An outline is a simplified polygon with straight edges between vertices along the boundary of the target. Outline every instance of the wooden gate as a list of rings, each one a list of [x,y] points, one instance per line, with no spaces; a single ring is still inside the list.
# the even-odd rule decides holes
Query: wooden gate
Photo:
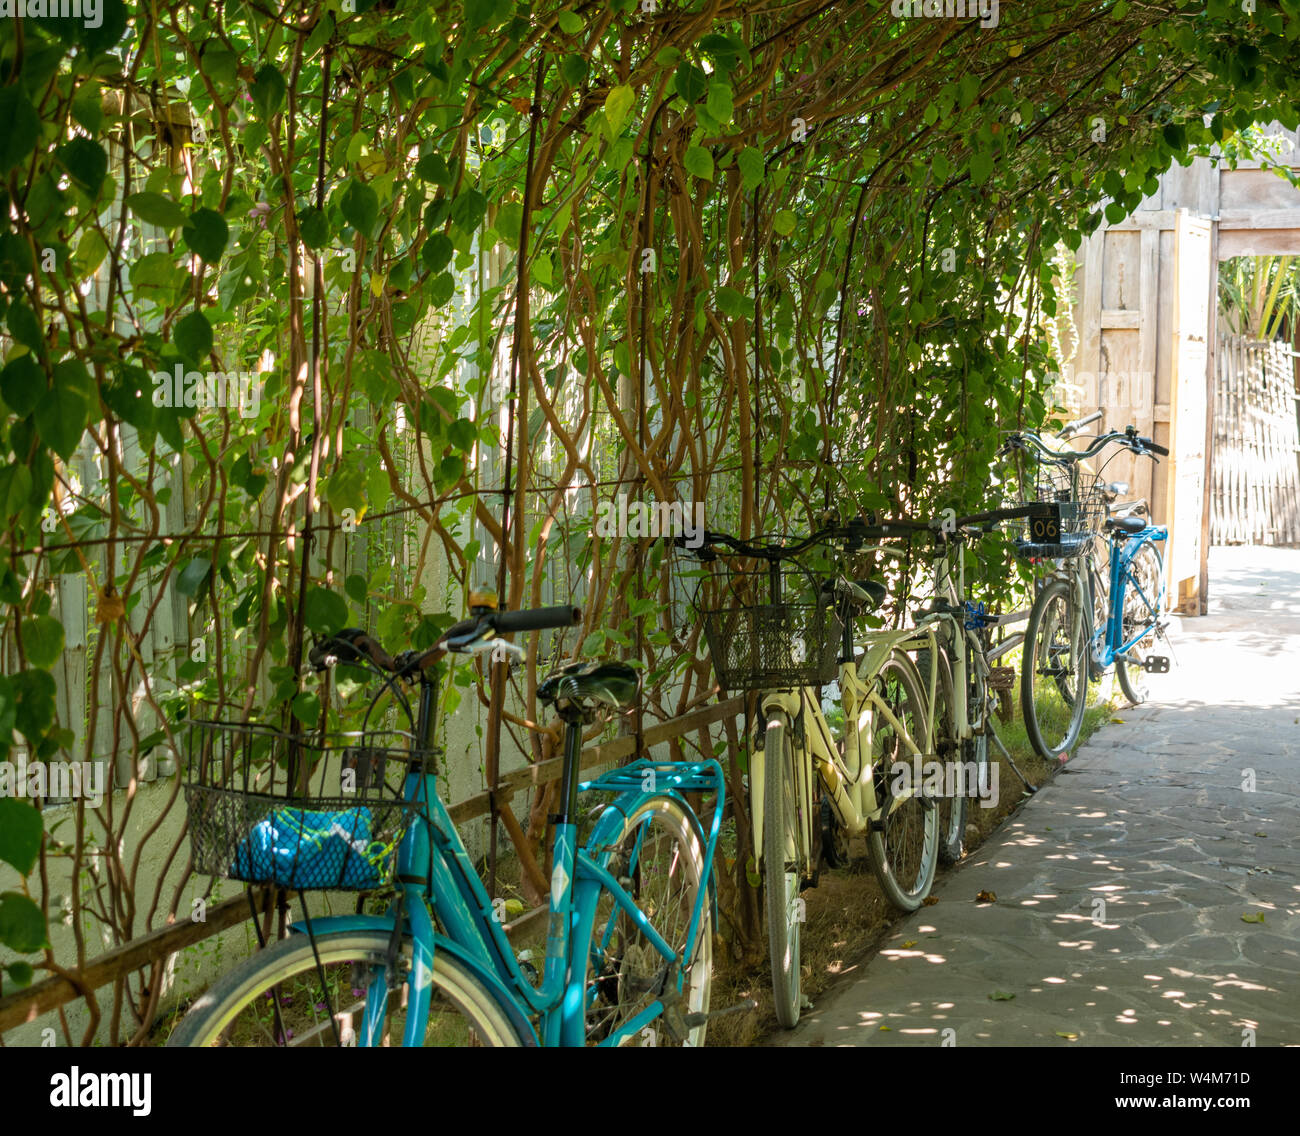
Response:
[[[1121,429],[1130,425],[1170,449],[1170,457],[1157,463],[1117,448],[1103,455],[1106,479],[1129,482],[1131,496],[1147,498],[1154,519],[1171,530],[1165,560],[1171,605],[1193,612],[1200,608],[1199,581],[1206,431],[1206,364],[1213,272],[1211,221],[1193,216],[1185,209],[1138,210],[1121,223],[1099,229],[1080,251],[1079,347],[1072,380],[1081,392],[1083,412],[1099,407],[1106,413],[1096,429]]]
[[[1297,428],[1296,353],[1281,341],[1262,341],[1224,334],[1218,344],[1211,525],[1212,543],[1282,545],[1300,546],[1300,432]]]

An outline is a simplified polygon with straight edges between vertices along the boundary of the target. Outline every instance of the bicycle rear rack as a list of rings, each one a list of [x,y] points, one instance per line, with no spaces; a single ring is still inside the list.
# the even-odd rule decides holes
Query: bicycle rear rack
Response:
[[[718,792],[723,785],[720,767],[710,762],[665,762],[642,758],[627,765],[611,770],[592,780],[580,783],[579,792],[644,790],[647,773],[653,773],[655,790],[673,789],[683,793],[698,792]]]

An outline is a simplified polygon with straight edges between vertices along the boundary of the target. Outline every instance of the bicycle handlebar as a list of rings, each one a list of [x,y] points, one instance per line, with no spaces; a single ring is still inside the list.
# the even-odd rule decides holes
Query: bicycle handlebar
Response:
[[[1036,431],[1013,432],[1004,444],[1003,451],[1020,448],[1027,442],[1042,456],[1051,461],[1069,463],[1085,460],[1095,456],[1110,443],[1121,443],[1138,455],[1151,457],[1155,454],[1168,457],[1170,450],[1147,437],[1138,435],[1134,426],[1130,425],[1123,430],[1110,431],[1099,436],[1083,450],[1053,450],[1044,443]]]
[[[573,626],[581,622],[582,612],[580,608],[570,605],[558,605],[546,608],[496,613],[488,616],[487,621],[494,630],[504,634]]]
[[[582,609],[571,605],[559,605],[550,607],[509,612],[486,612],[460,621],[447,630],[434,646],[424,651],[407,650],[396,656],[390,655],[378,641],[360,629],[345,629],[316,643],[309,653],[309,660],[318,671],[324,669],[332,658],[341,662],[369,662],[381,670],[400,675],[407,675],[433,665],[447,653],[461,651],[483,638],[486,632],[507,634],[573,626],[581,623]]]
[[[945,517],[929,520],[922,520],[906,517],[868,523],[855,521],[847,525],[825,527],[800,540],[787,544],[757,544],[744,541],[724,533],[705,531],[701,545],[691,551],[698,552],[713,545],[723,545],[739,555],[774,562],[794,558],[815,544],[842,540],[847,543],[849,551],[857,550],[866,540],[896,538],[917,533],[944,534],[982,524],[995,525],[1005,520],[1039,517],[1060,516],[1060,506],[1047,502],[1036,502],[1023,505],[986,511],[959,517]],[[687,547],[684,536],[673,538],[673,543],[680,547]]]
[[[1063,426],[1059,434],[1060,437],[1065,438],[1104,416],[1104,412],[1100,409],[1087,416],[1072,421]]]

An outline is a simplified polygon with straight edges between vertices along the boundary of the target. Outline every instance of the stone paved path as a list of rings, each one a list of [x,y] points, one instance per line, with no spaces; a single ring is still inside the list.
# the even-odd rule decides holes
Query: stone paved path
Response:
[[[1248,1029],[1259,1046],[1300,1045],[1300,550],[1221,548],[1212,552],[1212,615],[1174,624],[1175,673],[1150,678],[1158,702],[1115,713],[1123,721],[1101,729],[1052,782],[934,890],[939,901],[907,918],[873,958],[816,1005],[795,1030],[775,1042],[792,1045],[936,1045],[946,1038],[959,1045],[1241,1045]],[[975,903],[981,890],[996,892],[997,903]],[[1261,913],[1264,923],[1245,923],[1241,916]],[[1013,1000],[991,1000],[994,991],[1015,995]]]

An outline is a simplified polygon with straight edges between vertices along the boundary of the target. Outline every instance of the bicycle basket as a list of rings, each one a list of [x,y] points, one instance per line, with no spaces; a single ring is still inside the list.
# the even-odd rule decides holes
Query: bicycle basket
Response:
[[[702,612],[704,628],[718,682],[728,690],[764,689],[825,684],[836,678],[844,625],[834,609],[817,603],[784,603],[775,605],[740,607]]]
[[[395,866],[397,845],[422,805],[402,799],[406,773],[423,771],[427,756],[412,751],[410,735],[390,730],[338,735],[329,743],[255,723],[196,720],[189,725],[185,790],[193,865],[196,872],[240,881],[306,890],[364,891],[389,885]]]
[[[1036,518],[1009,523],[1008,531],[1014,536],[1017,554],[1027,559],[1068,559],[1082,554],[1089,548],[1105,514],[1102,479],[1076,461],[1058,461],[1039,456],[1026,456],[1026,466],[1021,469],[1019,478],[1020,492],[1014,504],[1054,503],[1060,507],[1059,532],[1056,539],[1045,538],[1044,533],[1035,531]]]

